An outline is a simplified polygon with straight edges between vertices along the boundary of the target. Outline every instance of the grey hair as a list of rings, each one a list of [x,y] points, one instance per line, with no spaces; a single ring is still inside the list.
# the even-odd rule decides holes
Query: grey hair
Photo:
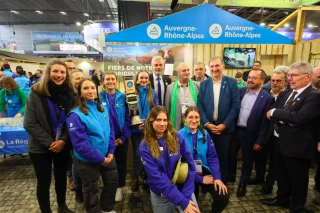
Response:
[[[287,80],[287,75],[290,69],[289,68],[289,67],[281,65],[282,66],[278,66],[274,69],[273,74],[283,74],[285,76],[285,80]]]
[[[224,62],[222,58],[223,57],[215,56],[213,57],[209,60],[208,66],[209,65],[210,67],[210,62],[215,60],[218,59],[222,62],[220,63],[224,65]]]
[[[298,61],[300,62],[295,62],[289,66],[290,71],[291,70],[296,69],[300,71],[301,73],[306,74],[313,74],[313,68],[311,64],[307,62],[303,61]]]
[[[179,64],[176,69],[178,71],[182,70],[181,69],[180,66],[184,64],[188,66],[186,63],[183,62],[179,63]]]
[[[200,61],[199,61],[195,63],[194,66],[199,65],[203,65],[204,69],[205,67],[206,66],[204,62]]]
[[[155,61],[160,60],[164,63],[164,60],[161,56],[157,55],[153,57],[151,61],[151,65],[153,65]]]

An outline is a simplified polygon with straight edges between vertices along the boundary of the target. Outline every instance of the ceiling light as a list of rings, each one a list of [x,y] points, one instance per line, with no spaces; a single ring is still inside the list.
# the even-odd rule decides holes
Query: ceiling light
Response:
[[[88,17],[90,15],[87,13],[83,13],[85,14],[83,15]]]
[[[39,14],[43,14],[43,12],[38,10],[36,12]]]
[[[314,26],[312,24],[308,24],[308,28],[312,28]]]
[[[289,27],[290,26],[287,22],[284,26],[285,27]]]
[[[265,26],[265,23],[261,22],[263,23],[260,23],[260,26]]]
[[[277,25],[275,24],[268,24],[269,27],[273,27]],[[265,26],[263,25],[259,24],[262,26]],[[263,22],[262,24],[264,24]]]
[[[77,26],[81,26],[81,23],[80,22],[76,22],[76,23]]]
[[[99,2],[104,2],[104,0],[99,0]]]
[[[66,15],[66,12],[61,11],[60,13],[63,15]]]
[[[292,30],[295,28],[290,28]]]
[[[109,15],[108,13],[107,17],[111,17],[110,13]]]
[[[19,14],[19,12],[14,10],[11,10],[12,13]]]

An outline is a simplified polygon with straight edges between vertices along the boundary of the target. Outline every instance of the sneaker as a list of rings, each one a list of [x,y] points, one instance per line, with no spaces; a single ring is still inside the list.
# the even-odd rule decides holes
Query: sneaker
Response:
[[[113,210],[111,211],[102,211],[102,213],[115,213],[117,212]]]
[[[69,209],[68,208],[66,205],[67,204],[60,204],[62,205],[58,205],[58,213],[75,213]]]
[[[123,198],[122,189],[123,188],[117,188],[116,194],[115,197],[115,202],[121,202]]]
[[[75,193],[75,198],[76,202],[81,203],[83,203],[83,194],[82,190],[76,190]]]
[[[68,183],[68,187],[70,191],[74,191],[74,187],[75,189],[72,177],[69,177]]]

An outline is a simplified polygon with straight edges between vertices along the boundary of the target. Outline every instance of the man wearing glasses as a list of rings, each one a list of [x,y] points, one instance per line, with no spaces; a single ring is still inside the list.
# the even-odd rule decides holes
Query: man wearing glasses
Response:
[[[291,89],[280,93],[275,103],[267,113],[267,117],[276,125],[275,130],[279,136],[278,142],[275,145],[275,166],[276,164],[278,189],[276,197],[269,199],[262,199],[261,202],[266,205],[275,206],[289,206],[291,212],[306,212],[305,205],[308,191],[309,173],[309,166],[315,151],[317,125],[320,114],[320,93],[311,87],[311,82],[313,71],[311,64],[307,62],[296,62],[289,66],[290,70],[287,75]]]
[[[165,95],[167,88],[168,85],[171,84],[171,80],[169,76],[166,76],[162,74],[164,69],[164,59],[160,56],[157,55],[153,57],[151,63],[153,71],[149,76],[151,87],[153,89],[156,91],[159,105],[160,105],[164,106],[165,96]]]
[[[203,62],[198,62],[194,64],[194,75],[191,79],[194,81],[196,81],[200,83],[201,82],[205,80],[210,77],[206,74],[206,70],[205,65]]]
[[[247,87],[240,88],[240,98],[241,104],[239,116],[236,124],[235,139],[232,148],[233,165],[232,170],[234,177],[236,172],[237,157],[240,146],[242,149],[242,157],[243,161],[242,166],[242,171],[237,192],[237,197],[243,197],[246,193],[246,187],[250,179],[251,172],[252,172],[254,156],[261,153],[258,152],[261,148],[267,132],[269,124],[269,122],[265,115],[268,110],[274,101],[273,97],[265,91],[260,88],[264,82],[266,75],[264,71],[259,69],[252,69],[249,73],[247,80]]]
[[[68,71],[69,73],[76,70],[75,63],[70,59],[69,59],[65,61],[66,65],[67,65]]]

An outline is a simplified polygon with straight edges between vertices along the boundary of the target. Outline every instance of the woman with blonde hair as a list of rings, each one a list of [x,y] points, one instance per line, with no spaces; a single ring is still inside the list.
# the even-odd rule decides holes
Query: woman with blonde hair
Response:
[[[66,117],[75,102],[75,97],[67,70],[67,66],[62,60],[52,60],[47,66],[42,80],[32,86],[27,102],[25,111],[24,126],[29,135],[29,144],[28,149],[30,158],[32,162],[37,178],[37,197],[41,212],[46,213],[51,212],[50,203],[50,189],[52,170],[52,164],[53,164],[55,183],[55,188],[57,199],[59,213],[68,213],[72,212],[66,205],[66,175],[68,164],[70,157],[70,145],[69,138],[65,122]]]
[[[195,166],[192,157],[183,137],[178,133],[174,132],[169,114],[163,106],[156,106],[151,111],[145,123],[145,132],[143,141],[140,145],[139,149],[144,167],[148,176],[147,183],[150,187],[152,208],[155,213],[175,213],[175,206],[178,206],[179,212],[192,213],[199,213],[194,194],[193,195],[194,188]],[[173,179],[175,170],[180,159],[182,162],[186,162],[188,166],[187,176],[184,182],[175,185]]]
[[[144,71],[139,71],[136,76],[135,80],[136,80],[135,86],[138,97],[138,102],[139,116],[142,121],[146,119],[150,111],[153,107],[158,105],[158,101],[157,96],[155,90],[152,89],[150,85],[148,72]],[[133,179],[131,184],[131,188],[133,191],[137,191],[139,187],[139,176],[141,169],[141,163],[139,151],[139,145],[143,137],[143,130],[144,124],[142,124],[138,127],[132,127],[131,139],[133,150]]]

